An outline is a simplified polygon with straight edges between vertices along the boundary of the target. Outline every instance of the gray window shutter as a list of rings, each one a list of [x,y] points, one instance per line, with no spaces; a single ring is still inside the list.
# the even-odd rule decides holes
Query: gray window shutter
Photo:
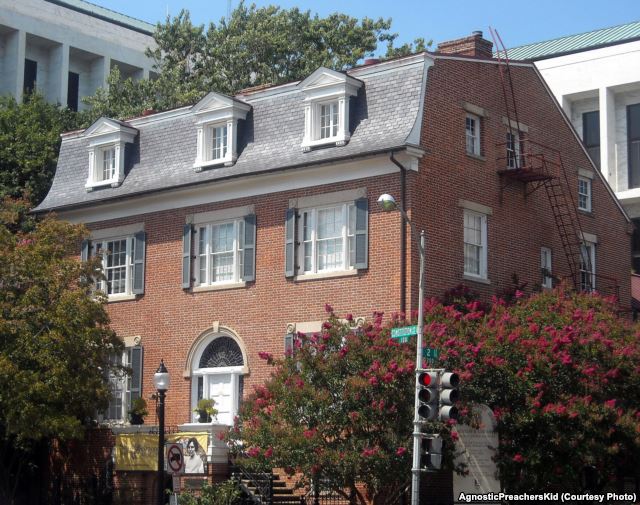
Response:
[[[296,217],[297,209],[288,209],[286,213],[285,234],[285,277],[293,277],[295,274],[295,262],[296,242],[295,244],[296,236]]]
[[[244,217],[244,251],[243,274],[242,276],[243,280],[247,282],[255,280],[255,272],[256,268],[255,261],[256,239],[256,214],[252,214]]]
[[[89,252],[91,245],[90,241],[86,239],[82,241],[81,250],[81,261],[87,261],[89,258]]]
[[[144,294],[144,270],[145,258],[146,238],[145,231],[141,232],[135,233],[134,238],[133,270],[133,283],[132,292],[135,294]]]
[[[368,268],[368,198],[362,198],[355,201],[356,213],[355,238],[355,269],[364,269]]]
[[[191,275],[192,253],[192,234],[193,232],[191,224],[185,224],[183,228],[183,246],[182,269],[182,288],[187,289],[191,287]]]
[[[131,407],[131,400],[141,397],[142,389],[143,356],[143,348],[140,346],[136,346],[128,349],[128,361],[127,365],[130,367],[132,372],[127,381],[127,395],[128,407]]]

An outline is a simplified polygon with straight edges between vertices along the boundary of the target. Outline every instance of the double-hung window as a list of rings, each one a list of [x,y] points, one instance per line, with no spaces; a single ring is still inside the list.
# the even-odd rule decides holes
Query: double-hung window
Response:
[[[135,245],[135,241],[133,237],[126,237],[95,242],[96,255],[102,259],[103,274],[105,278],[97,281],[96,287],[108,295],[127,295],[132,294],[133,257]]]
[[[347,197],[354,193],[361,193],[357,191],[346,191],[300,198],[295,200],[302,208],[291,207],[286,211],[285,230],[285,277],[291,277],[320,274],[330,274],[334,272],[354,272],[368,268],[368,200],[365,196],[344,201],[341,197]]]
[[[487,279],[487,215],[468,210],[464,210],[464,275],[483,279]]]
[[[130,369],[130,373],[127,373],[123,370],[111,373],[109,377],[109,383],[111,392],[111,396],[108,407],[103,416],[105,420],[114,421],[126,421],[133,400],[141,396],[142,378],[142,346],[127,347],[121,355],[112,357],[112,363]]]
[[[244,219],[237,219],[232,221],[202,225],[198,225],[197,230],[197,284],[201,286],[229,283],[236,283],[242,281],[244,250]]]
[[[578,206],[579,210],[582,210],[587,212],[591,212],[592,208],[592,185],[591,180],[585,177],[578,177]]]
[[[99,166],[102,168],[96,174],[99,181],[109,181],[115,178],[116,174],[116,149],[114,145],[99,149],[100,159]]]
[[[595,243],[586,240],[582,242],[580,260],[580,287],[581,291],[590,292],[596,290],[596,269],[595,265],[596,259]]]
[[[479,156],[480,154],[480,119],[478,116],[471,114],[466,114],[466,150],[467,154]]]
[[[86,260],[90,257],[98,257],[101,261],[103,278],[96,279],[95,286],[97,290],[102,291],[107,295],[110,301],[115,301],[132,298],[136,295],[144,293],[144,283],[145,235],[144,231],[138,231],[130,235],[115,236],[110,234],[104,238],[98,238],[83,241],[81,255],[81,260]]]
[[[522,147],[519,132],[514,130],[513,132],[507,132],[506,137],[506,149],[507,167],[510,169],[522,168],[522,164],[523,160],[522,155]]]
[[[301,237],[300,264],[304,273],[315,273],[353,269],[355,264],[355,204],[344,204],[302,210],[301,214],[299,236]]]
[[[541,287],[550,289],[553,288],[552,263],[552,253],[550,248],[546,247],[542,247],[540,260],[541,264]]]
[[[210,135],[211,137],[211,143],[210,147],[211,151],[211,160],[222,160],[226,158],[228,149],[228,139],[227,132],[228,128],[226,124],[223,125],[211,127]]]
[[[338,135],[339,117],[339,103],[335,101],[333,102],[318,105],[319,109],[319,139],[329,139]]]

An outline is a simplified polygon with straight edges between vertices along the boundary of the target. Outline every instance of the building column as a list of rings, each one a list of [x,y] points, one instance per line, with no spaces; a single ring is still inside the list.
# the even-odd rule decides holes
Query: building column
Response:
[[[7,93],[13,96],[18,102],[22,101],[24,82],[24,72],[26,52],[26,32],[22,30],[18,30],[7,34],[2,76],[0,76],[0,88],[3,93]]]
[[[599,89],[599,109],[600,131],[600,161],[601,171],[606,179],[616,192],[627,189],[627,175],[619,173],[616,164],[615,141],[615,94],[611,88],[604,87]]]
[[[57,46],[51,50],[50,93],[49,101],[58,103],[63,107],[67,106],[68,86],[69,62],[69,45],[64,43]]]

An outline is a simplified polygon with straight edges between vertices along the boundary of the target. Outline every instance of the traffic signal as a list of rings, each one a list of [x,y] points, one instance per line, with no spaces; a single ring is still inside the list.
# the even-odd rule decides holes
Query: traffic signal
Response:
[[[438,372],[421,372],[418,377],[419,390],[418,395],[419,403],[417,412],[419,417],[426,420],[433,420],[437,418],[438,408],[438,399],[439,377]]]
[[[442,439],[437,435],[430,435],[421,439],[421,468],[424,470],[439,470],[442,466]]]
[[[445,372],[440,377],[440,384],[439,413],[438,417],[440,421],[445,421],[458,418],[458,409],[454,405],[459,399],[459,391],[457,388],[459,384],[459,377],[457,373]]]

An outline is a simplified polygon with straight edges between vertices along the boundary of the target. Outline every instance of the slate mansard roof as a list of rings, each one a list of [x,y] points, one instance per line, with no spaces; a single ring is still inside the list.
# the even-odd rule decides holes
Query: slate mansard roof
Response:
[[[125,159],[125,178],[120,187],[97,188],[90,192],[85,189],[89,162],[89,140],[81,132],[64,135],[55,176],[49,194],[34,211],[39,212],[88,206],[100,202],[198,184],[364,156],[418,145],[427,69],[431,61],[429,55],[423,54],[350,70],[348,74],[364,83],[350,103],[350,122],[351,138],[346,145],[316,149],[305,153],[301,147],[304,133],[304,96],[297,82],[236,96],[252,107],[245,121],[240,121],[238,141],[238,159],[234,165],[205,169],[198,173],[193,168],[196,155],[197,134],[196,119],[191,107],[131,120],[125,124],[139,130],[134,144],[127,144]]]

